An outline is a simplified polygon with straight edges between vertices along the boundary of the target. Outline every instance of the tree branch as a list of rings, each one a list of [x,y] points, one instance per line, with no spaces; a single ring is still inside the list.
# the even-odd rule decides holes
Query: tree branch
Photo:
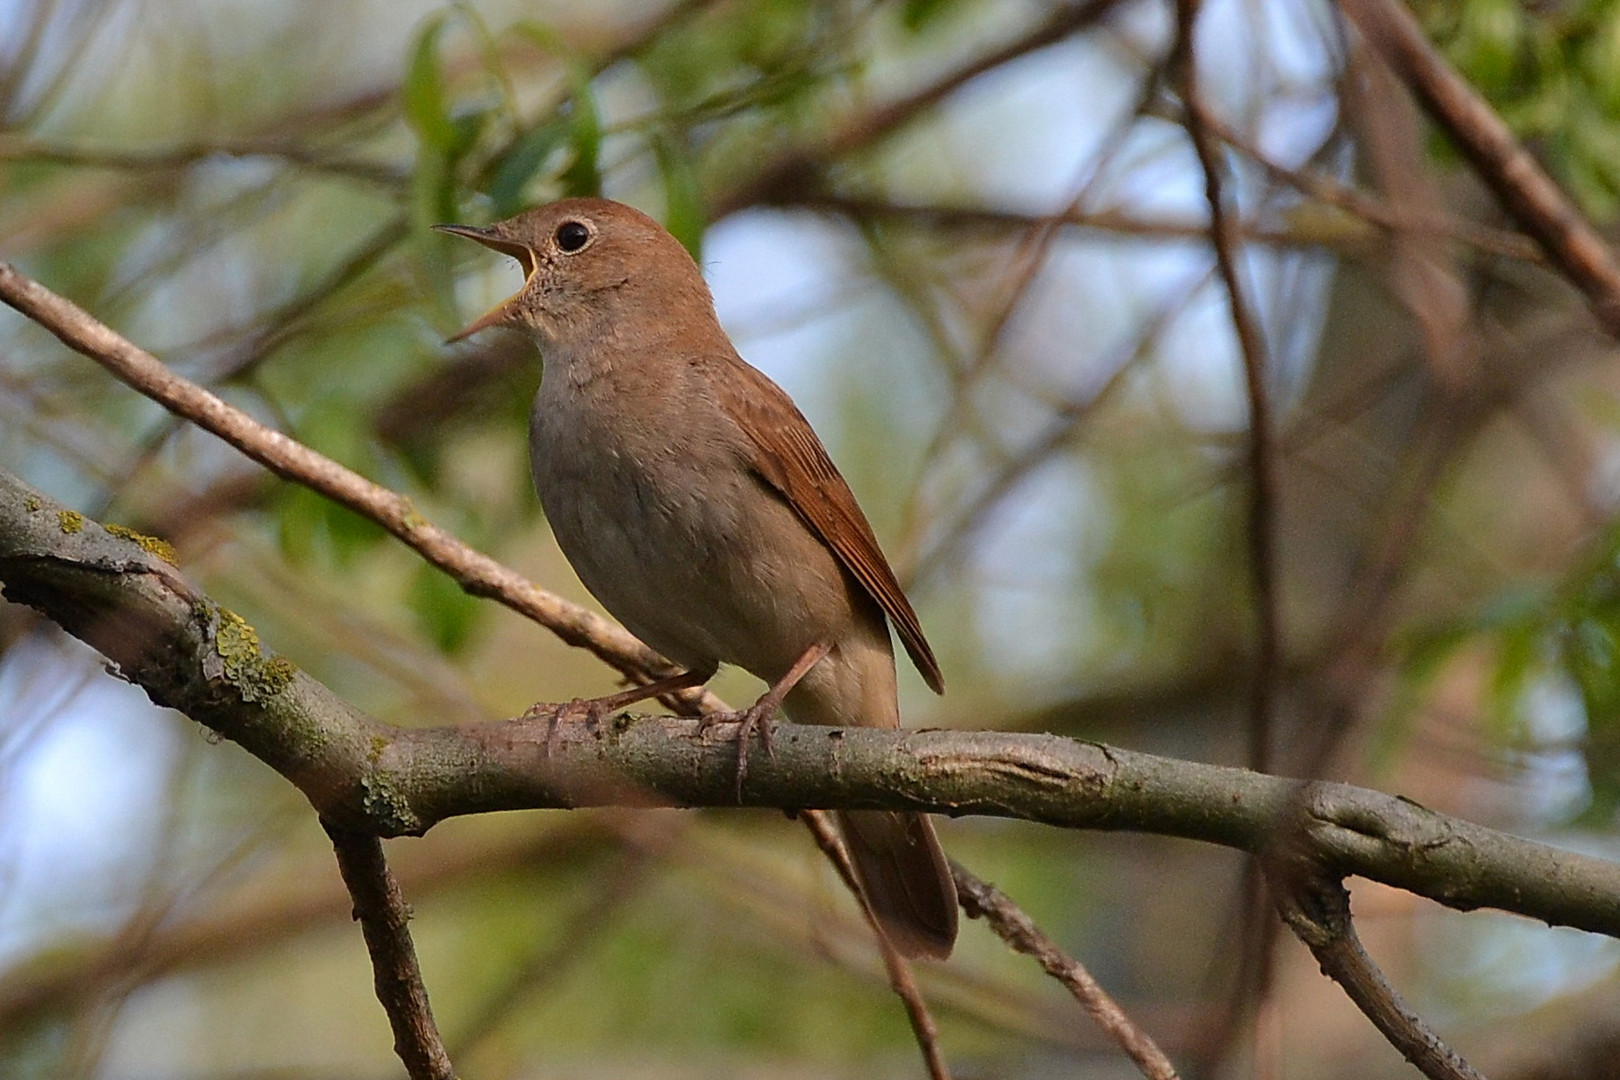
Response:
[[[1397,1050],[1430,1080],[1485,1080],[1463,1058],[1444,1044],[1398,994],[1362,946],[1351,919],[1349,895],[1342,883],[1308,867],[1302,875],[1287,874],[1273,881],[1281,917],[1318,960],[1323,973],[1341,985],[1347,995]]]
[[[1418,99],[1429,116],[1450,137],[1508,213],[1537,241],[1552,262],[1587,298],[1596,317],[1611,335],[1620,336],[1620,267],[1606,243],[1480,94],[1448,64],[1425,36],[1415,17],[1397,0],[1340,0],[1340,7]]]
[[[938,1042],[938,1028],[913,976],[910,964],[889,941],[858,882],[852,862],[839,834],[827,815],[819,811],[809,810],[800,815],[816,843],[857,901],[874,938],[888,977],[891,990],[902,1000],[916,1042],[931,1080],[951,1080],[951,1074]]]
[[[984,881],[953,861],[952,870],[965,913],[972,918],[982,917],[1010,948],[1034,958],[1048,974],[1063,984],[1102,1030],[1129,1056],[1142,1074],[1150,1080],[1176,1080],[1179,1074],[1160,1048],[1094,979],[1082,963],[1067,955],[996,887]]]
[[[563,725],[550,740],[545,722],[512,721],[433,728],[398,728],[367,717],[280,656],[265,655],[251,626],[193,589],[174,568],[146,550],[155,543],[105,530],[0,470],[0,578],[6,598],[31,605],[100,651],[157,701],[236,741],[299,787],[322,814],[339,826],[382,836],[420,833],[447,817],[498,810],[616,805],[735,806],[736,747],[728,724],[703,733],[696,718],[616,718],[599,726]],[[1440,815],[1405,799],[1338,783],[1306,782],[1144,754],[1057,737],[983,732],[820,728],[779,724],[774,756],[753,752],[741,805],[786,808],[869,808],[1017,818],[1062,827],[1150,832],[1263,854],[1280,826],[1309,860],[1337,875],[1359,875],[1416,893],[1458,910],[1490,907],[1620,938],[1620,865]]]
[[[340,872],[354,903],[353,914],[360,925],[372,961],[376,993],[390,1021],[395,1036],[394,1048],[412,1080],[455,1080],[455,1072],[436,1027],[407,925],[411,914],[398,885],[387,866],[378,837],[344,829],[323,819],[322,824],[332,841]]]

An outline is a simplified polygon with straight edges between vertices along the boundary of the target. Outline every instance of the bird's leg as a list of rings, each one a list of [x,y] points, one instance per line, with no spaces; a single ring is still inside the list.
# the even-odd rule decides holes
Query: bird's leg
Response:
[[[576,698],[566,703],[537,703],[529,707],[519,719],[527,721],[547,720],[546,754],[548,758],[556,747],[560,724],[566,718],[583,717],[588,725],[593,726],[603,718],[640,701],[703,685],[714,675],[717,665],[696,668],[644,684],[635,685],[623,691],[593,699]]]
[[[700,733],[720,722],[738,722],[736,786],[737,800],[741,803],[743,783],[747,772],[747,755],[749,739],[756,727],[760,734],[761,742],[768,755],[775,754],[771,742],[771,724],[784,699],[811,668],[828,654],[832,647],[832,641],[820,641],[810,646],[784,675],[751,706],[733,713],[713,713],[705,715],[700,725]]]

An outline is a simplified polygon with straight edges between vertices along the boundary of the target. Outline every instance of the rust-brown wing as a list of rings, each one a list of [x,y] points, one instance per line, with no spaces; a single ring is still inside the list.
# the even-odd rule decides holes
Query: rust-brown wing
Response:
[[[776,489],[870,594],[893,623],[906,650],[930,689],[943,693],[942,674],[913,609],[879,547],[875,535],[848,486],[803,415],[781,389],[760,372],[738,359],[731,364],[717,387],[726,408],[746,433],[756,450],[754,465],[761,476]]]

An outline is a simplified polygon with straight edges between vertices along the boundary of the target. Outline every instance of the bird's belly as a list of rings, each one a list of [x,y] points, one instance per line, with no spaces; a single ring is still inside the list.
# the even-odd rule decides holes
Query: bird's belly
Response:
[[[537,442],[534,462],[536,487],[560,548],[597,601],[639,638],[676,663],[688,668],[733,663],[771,682],[780,677],[813,642],[841,638],[852,618],[844,573],[830,551],[804,527],[792,510],[729,460],[704,464],[701,455],[659,459],[654,470],[630,454],[581,447],[551,455]]]

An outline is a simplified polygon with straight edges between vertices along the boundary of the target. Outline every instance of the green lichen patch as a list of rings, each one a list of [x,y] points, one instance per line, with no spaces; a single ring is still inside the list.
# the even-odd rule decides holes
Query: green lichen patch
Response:
[[[178,553],[172,545],[163,539],[143,534],[122,525],[107,524],[104,529],[112,535],[134,543],[148,553],[174,566],[179,567]]]
[[[38,512],[42,508],[43,504],[37,496],[30,495],[24,500],[25,509],[30,513]]]
[[[220,608],[218,614],[219,622],[215,637],[215,650],[222,659],[224,679],[238,690],[243,702],[256,702],[266,700],[282,690],[290,683],[296,671],[295,666],[283,657],[266,657],[262,651],[257,633],[242,617],[227,609]]]
[[[362,779],[363,796],[362,801],[365,810],[385,835],[419,835],[423,830],[421,820],[410,804],[409,800],[393,783],[387,774],[380,772],[371,772]]]
[[[402,499],[403,511],[401,518],[402,523],[408,531],[414,532],[430,524],[425,516],[420,513],[409,498]]]
[[[65,534],[72,535],[81,532],[84,527],[86,520],[83,515],[75,511],[65,509],[58,512],[58,520],[61,531]]]

